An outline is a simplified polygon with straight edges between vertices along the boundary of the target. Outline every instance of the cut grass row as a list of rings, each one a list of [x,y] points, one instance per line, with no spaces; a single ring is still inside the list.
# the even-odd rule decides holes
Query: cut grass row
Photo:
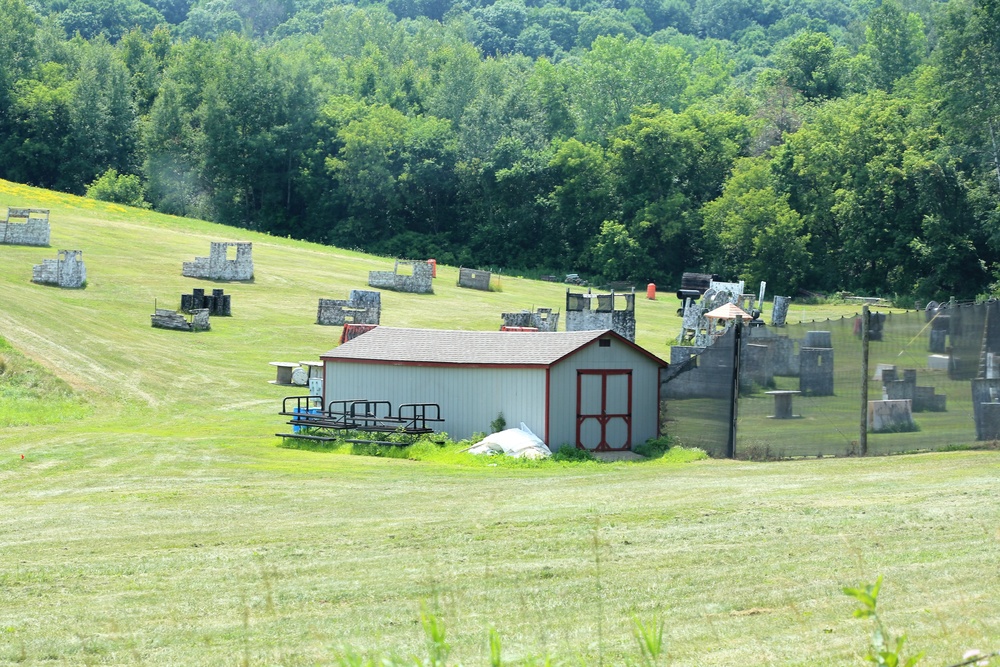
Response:
[[[499,630],[509,657],[548,654],[569,662],[620,664],[634,653],[630,619],[664,616],[672,665],[840,665],[860,662],[869,627],[851,617],[852,604],[839,590],[885,574],[884,610],[893,628],[910,634],[915,649],[928,650],[929,664],[943,664],[966,649],[996,643],[1000,583],[991,564],[1000,556],[997,522],[999,455],[965,452],[906,457],[757,464],[716,461],[659,466],[624,464],[497,467],[351,456],[274,448],[267,442],[107,436],[102,439],[62,436],[33,447],[24,461],[10,459],[17,449],[4,445],[4,565],[0,590],[0,663],[26,655],[28,664],[52,658],[72,663],[220,664],[248,654],[250,664],[328,664],[341,648],[420,655],[425,639],[418,620],[421,603],[429,603],[446,623],[457,663],[486,664],[488,628]]]

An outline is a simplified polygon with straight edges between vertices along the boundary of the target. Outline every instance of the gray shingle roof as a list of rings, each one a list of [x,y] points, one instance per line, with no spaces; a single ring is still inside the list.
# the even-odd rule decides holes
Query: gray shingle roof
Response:
[[[437,364],[516,365],[548,366],[606,334],[608,331],[536,332],[465,331],[378,327],[322,355],[322,359]]]

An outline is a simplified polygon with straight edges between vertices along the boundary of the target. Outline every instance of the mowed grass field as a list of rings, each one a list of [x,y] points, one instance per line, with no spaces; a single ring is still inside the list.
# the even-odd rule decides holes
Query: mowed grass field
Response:
[[[663,619],[669,665],[861,665],[871,627],[850,615],[855,605],[840,589],[885,575],[881,604],[887,623],[935,666],[956,662],[967,648],[997,649],[1000,626],[1000,454],[990,451],[792,462],[594,463],[496,466],[387,459],[279,448],[277,405],[289,388],[274,387],[272,362],[314,359],[335,345],[340,328],[314,325],[317,298],[346,298],[349,289],[366,287],[367,270],[392,267],[386,259],[85,200],[0,181],[0,205],[51,208],[51,248],[0,246],[0,334],[13,348],[0,347],[11,374],[39,364],[44,400],[6,386],[0,402],[0,664],[334,665],[344,652],[427,656],[420,607],[432,609],[446,626],[454,664],[489,664],[488,630],[497,629],[506,665],[548,655],[559,664],[615,665],[638,660],[631,619]],[[565,286],[503,276],[499,293],[457,289],[457,267],[440,267],[433,296],[382,293],[385,325],[477,329],[498,329],[502,311],[543,306],[563,309]],[[174,309],[193,287],[223,287],[232,297],[233,318],[213,318],[211,332],[192,334],[151,329],[153,303]],[[254,283],[214,283],[181,277],[181,263],[206,254],[211,240],[253,240],[256,275]],[[679,328],[674,298],[637,299],[638,343],[663,357]],[[31,266],[63,249],[83,249],[89,277],[86,290],[62,290],[30,284]],[[838,314],[830,307],[806,312],[822,318]]]

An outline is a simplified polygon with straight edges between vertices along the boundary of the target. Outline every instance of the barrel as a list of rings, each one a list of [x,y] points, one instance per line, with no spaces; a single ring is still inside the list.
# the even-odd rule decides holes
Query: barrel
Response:
[[[432,278],[436,278],[436,265],[437,267],[436,259],[428,259],[427,262],[431,267],[431,270]]]
[[[646,293],[647,299],[651,300],[655,300],[656,294],[656,287],[654,283],[648,283]]]

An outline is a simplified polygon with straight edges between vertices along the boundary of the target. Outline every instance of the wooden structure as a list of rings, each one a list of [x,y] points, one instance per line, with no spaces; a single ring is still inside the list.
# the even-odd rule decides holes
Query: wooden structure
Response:
[[[370,396],[394,404],[431,404],[441,406],[442,420],[438,427],[456,440],[470,437],[477,432],[488,432],[492,421],[502,412],[508,424],[524,423],[554,449],[564,444],[595,451],[626,450],[659,434],[659,372],[669,364],[611,330],[556,332],[452,331],[379,327],[324,354],[324,406],[341,395]]]

